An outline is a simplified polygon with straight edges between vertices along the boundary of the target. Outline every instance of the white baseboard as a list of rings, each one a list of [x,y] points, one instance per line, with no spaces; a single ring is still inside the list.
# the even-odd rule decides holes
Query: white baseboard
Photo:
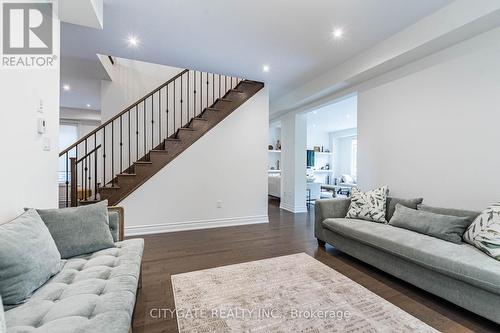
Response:
[[[162,233],[192,230],[214,228],[263,223],[269,223],[268,215],[263,215],[261,216],[239,217],[231,218],[191,221],[178,222],[151,224],[152,225],[135,226],[125,227],[125,236],[132,236],[141,235]]]
[[[280,204],[280,209],[283,209],[293,213],[303,213],[307,212],[307,206],[305,205],[295,206],[287,204],[282,201]]]

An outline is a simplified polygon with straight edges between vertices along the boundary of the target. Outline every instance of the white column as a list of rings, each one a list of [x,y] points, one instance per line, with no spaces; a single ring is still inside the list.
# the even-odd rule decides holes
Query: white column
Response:
[[[282,158],[282,175],[281,198],[280,208],[287,210],[294,213],[307,212],[306,201],[306,166],[307,122],[305,114],[293,114],[285,117],[282,121],[281,137],[282,145],[281,160]]]

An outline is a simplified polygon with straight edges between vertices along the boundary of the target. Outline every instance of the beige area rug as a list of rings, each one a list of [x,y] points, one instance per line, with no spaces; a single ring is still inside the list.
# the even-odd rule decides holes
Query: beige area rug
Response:
[[[297,332],[311,333],[325,332],[438,332],[431,327],[341,274],[304,253],[292,255],[176,275],[172,279],[179,331],[183,332],[264,332],[276,333]]]

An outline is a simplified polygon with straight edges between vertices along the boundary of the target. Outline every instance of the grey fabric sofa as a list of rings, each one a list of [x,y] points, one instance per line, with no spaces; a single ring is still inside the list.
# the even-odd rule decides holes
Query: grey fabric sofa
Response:
[[[351,199],[334,199],[332,200],[317,200],[315,208],[315,235],[320,246],[329,243],[339,250],[425,290],[495,322],[500,324],[500,262],[488,256],[476,248],[466,243],[457,244],[389,225],[360,220],[345,219]],[[447,215],[466,216],[472,219],[480,213],[473,212],[434,208],[434,212]]]
[[[64,260],[61,270],[33,294],[28,301],[14,308],[6,309],[5,316],[8,333],[94,333],[98,332],[113,333],[126,333],[131,331],[131,324],[137,289],[140,285],[141,262],[143,253],[144,243],[142,239],[123,240],[123,210],[117,207],[109,208],[110,228],[116,247]]]

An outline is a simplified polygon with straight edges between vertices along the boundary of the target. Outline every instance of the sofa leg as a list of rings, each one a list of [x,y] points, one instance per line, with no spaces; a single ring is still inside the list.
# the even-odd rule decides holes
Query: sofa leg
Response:
[[[326,242],[322,240],[318,239],[317,238],[318,244],[318,246],[324,248],[326,244]]]

